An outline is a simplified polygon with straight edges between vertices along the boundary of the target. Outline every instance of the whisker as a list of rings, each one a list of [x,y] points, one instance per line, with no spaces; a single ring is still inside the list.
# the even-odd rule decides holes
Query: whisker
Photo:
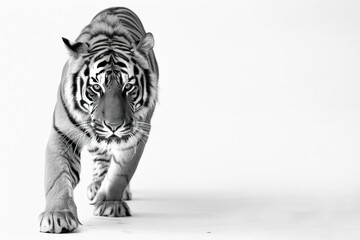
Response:
[[[80,147],[81,141],[82,143],[85,137],[86,140],[87,135],[85,134],[89,134],[91,136],[89,129],[85,129],[85,133],[81,132],[79,134],[79,129],[75,128],[68,128],[68,131],[66,131],[66,135],[67,135],[69,139],[65,142],[63,140],[65,139],[65,135],[62,139],[62,140],[64,143],[65,147],[62,151],[61,154],[64,154],[72,145],[72,143],[76,143],[74,148],[73,150],[73,154],[75,154],[75,151]]]
[[[147,131],[141,128],[134,127],[135,130],[137,130],[142,133],[147,135],[148,136],[149,135],[149,131]]]

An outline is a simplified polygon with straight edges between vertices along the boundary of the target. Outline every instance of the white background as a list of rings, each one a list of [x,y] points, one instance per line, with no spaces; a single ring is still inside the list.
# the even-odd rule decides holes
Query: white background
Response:
[[[111,237],[120,239],[360,239],[360,113],[360,1],[176,1],[34,1],[1,1],[0,68],[1,72],[1,175],[0,212],[0,232],[7,235],[1,239],[30,238],[57,239],[61,238],[92,239]],[[98,12],[111,6],[124,6],[133,10],[141,19],[147,31],[152,32],[155,38],[155,52],[160,68],[160,99],[154,116],[151,135],[138,169],[132,181],[134,200],[130,204],[133,214],[132,218],[112,219],[93,217],[86,199],[86,186],[90,183],[91,163],[83,161],[81,183],[75,191],[80,220],[83,224],[76,233],[59,236],[38,233],[37,216],[44,208],[43,176],[45,147],[51,126],[52,115],[62,68],[68,56],[60,37],[73,40]]]

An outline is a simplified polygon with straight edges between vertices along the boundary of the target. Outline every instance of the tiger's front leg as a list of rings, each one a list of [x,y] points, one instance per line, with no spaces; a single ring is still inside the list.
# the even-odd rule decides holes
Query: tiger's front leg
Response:
[[[88,150],[92,157],[93,165],[93,178],[87,189],[87,195],[89,200],[92,201],[95,197],[101,185],[101,184],[107,173],[113,156],[107,149],[103,150],[96,147],[90,146]],[[131,200],[132,196],[128,185],[124,192],[123,196],[123,200]]]
[[[87,190],[87,196],[90,201],[92,201],[95,197],[107,172],[111,162],[111,158],[112,156],[108,151],[107,149],[103,150],[98,148],[99,147],[88,147],[89,148],[88,150],[92,157],[93,165],[93,178],[91,183],[88,187]]]
[[[46,202],[45,211],[39,215],[40,225],[40,232],[57,233],[70,232],[77,228],[79,223],[77,215],[77,209],[73,197],[73,189],[77,184],[79,180],[80,166],[80,150],[77,149],[77,145],[69,139],[58,129],[54,126],[47,146],[46,153],[45,178],[45,188]]]
[[[136,169],[144,149],[145,143],[140,142],[137,146],[120,152],[112,156],[109,168],[93,201],[94,207],[94,215],[101,216],[122,217],[126,216],[130,216],[130,210],[128,206],[123,200],[124,193]]]

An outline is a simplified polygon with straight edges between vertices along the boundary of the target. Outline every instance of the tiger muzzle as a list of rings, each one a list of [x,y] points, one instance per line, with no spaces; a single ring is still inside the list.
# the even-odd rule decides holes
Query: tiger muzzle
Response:
[[[100,98],[96,109],[93,115],[94,122],[100,123],[114,133],[121,127],[125,128],[130,128],[132,124],[133,120],[131,116],[131,111],[128,104],[126,96],[122,91],[117,81],[112,81],[112,84],[110,84],[104,94]]]

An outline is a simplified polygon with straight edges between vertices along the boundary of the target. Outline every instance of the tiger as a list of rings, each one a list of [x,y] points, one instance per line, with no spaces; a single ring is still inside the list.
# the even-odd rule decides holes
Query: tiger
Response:
[[[64,38],[62,39],[69,54],[69,58],[63,68],[60,84],[58,88],[57,97],[49,139],[46,146],[45,163],[45,209],[39,216],[40,232],[51,233],[62,233],[74,231],[80,224],[74,199],[73,191],[80,179],[81,155],[82,150],[86,149],[90,154],[93,161],[93,179],[87,189],[87,196],[94,207],[93,213],[95,216],[124,217],[131,215],[129,207],[125,201],[131,199],[129,183],[137,167],[150,133],[151,121],[157,101],[159,71],[153,49],[154,45],[154,38],[151,32],[146,32],[138,16],[132,11],[124,7],[112,7],[99,12],[81,32],[74,42]]]

